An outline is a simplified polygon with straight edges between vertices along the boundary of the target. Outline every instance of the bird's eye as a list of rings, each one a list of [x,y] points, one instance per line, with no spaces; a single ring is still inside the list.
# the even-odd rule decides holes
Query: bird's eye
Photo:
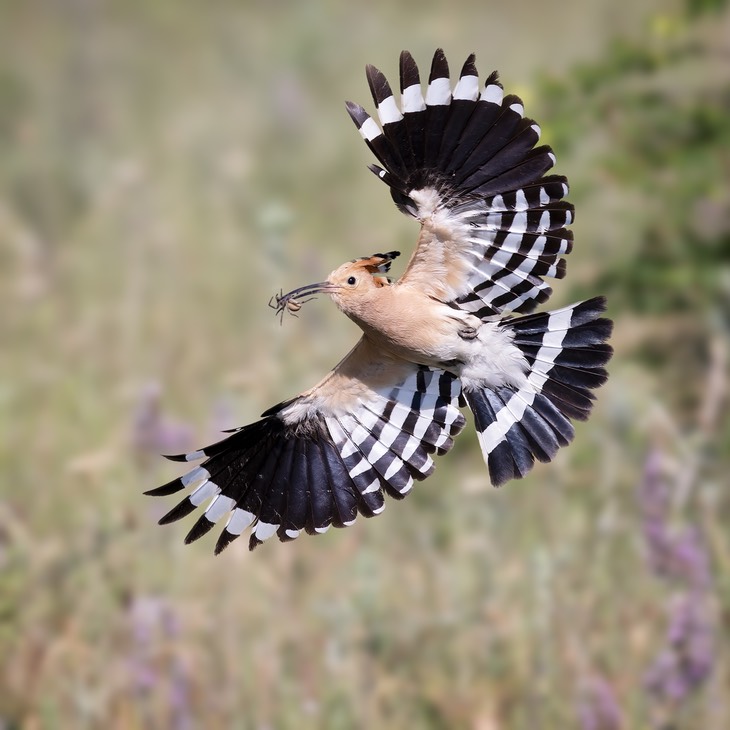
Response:
[[[350,276],[347,280],[347,284],[349,285],[353,285],[356,283],[356,279],[354,276]]]

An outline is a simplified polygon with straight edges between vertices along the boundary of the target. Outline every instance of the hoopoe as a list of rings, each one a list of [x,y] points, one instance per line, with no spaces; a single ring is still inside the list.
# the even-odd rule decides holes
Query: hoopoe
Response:
[[[521,99],[504,93],[495,71],[480,90],[474,55],[469,56],[452,91],[445,53],[435,52],[424,101],[417,65],[407,51],[400,55],[400,108],[384,75],[370,64],[365,70],[380,122],[379,126],[361,106],[347,101],[347,110],[379,164],[369,167],[388,187],[398,209],[421,222],[420,238],[403,275],[395,282],[386,276],[397,251],[378,253],[343,264],[322,281],[276,297],[277,313],[298,312],[304,300],[323,293],[364,331],[362,337],[348,355],[314,387],[265,411],[259,421],[233,430],[226,439],[200,450],[169,458],[179,461],[205,460],[183,476],[146,494],[168,495],[192,486],[192,491],[159,521],[164,525],[206,507],[184,541],[196,540],[227,516],[215,549],[216,554],[250,527],[250,550],[275,534],[283,541],[354,524],[358,513],[370,518],[384,511],[386,494],[399,500],[434,471],[433,455],[446,454],[466,422],[459,407],[470,407],[492,485],[523,477],[536,461],[547,462],[575,436],[571,419],[587,419],[594,397],[591,391],[605,382],[612,322],[602,317],[606,302],[602,296],[546,313],[529,314],[552,293],[544,278],[562,278],[574,236],[566,227],[574,219],[565,176],[545,175],[556,161],[549,146],[538,146],[540,126],[524,117]]]

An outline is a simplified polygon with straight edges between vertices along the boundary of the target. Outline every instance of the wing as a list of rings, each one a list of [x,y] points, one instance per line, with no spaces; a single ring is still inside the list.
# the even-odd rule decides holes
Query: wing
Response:
[[[385,510],[384,494],[401,499],[411,490],[414,480],[424,480],[434,469],[432,454],[447,453],[465,422],[457,406],[461,388],[460,381],[449,373],[418,366],[385,354],[364,337],[343,361],[316,387],[265,412],[259,421],[235,430],[224,440],[195,452],[169,458],[180,461],[204,460],[200,466],[147,494],[161,497],[192,487],[192,491],[159,521],[163,524],[176,521],[201,507],[205,509],[184,540],[188,543],[201,537],[223,518],[228,518],[214,550],[218,553],[250,527],[249,549],[275,534],[283,541],[295,539],[304,531],[314,534],[353,524],[358,513],[370,518]]]
[[[537,146],[541,128],[532,120],[524,117],[521,99],[505,95],[494,71],[480,90],[473,54],[467,59],[455,88],[451,90],[448,65],[442,49],[434,54],[425,101],[422,94],[418,68],[408,52],[402,52],[400,60],[401,108],[382,73],[370,65],[365,70],[381,123],[380,127],[361,106],[348,101],[347,108],[360,133],[382,166],[369,166],[389,187],[396,206],[422,223],[418,245],[399,284],[413,286],[435,298],[485,318],[507,312],[527,312],[548,298],[551,292],[543,277],[561,278],[566,271],[563,256],[572,248],[572,233],[564,227],[573,221],[573,206],[563,200],[569,191],[565,176],[545,175],[556,160],[549,146]]]

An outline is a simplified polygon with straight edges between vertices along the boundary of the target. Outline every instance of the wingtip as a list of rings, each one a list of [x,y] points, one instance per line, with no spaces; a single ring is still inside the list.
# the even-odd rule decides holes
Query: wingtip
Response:
[[[195,505],[191,502],[189,498],[186,498],[176,505],[158,520],[158,525],[165,525],[179,520],[191,514],[195,509]]]
[[[386,78],[381,71],[371,64],[366,65],[366,75],[370,89],[374,102],[378,105],[392,95],[392,91]]]
[[[446,57],[442,48],[437,48],[433,57],[429,79],[429,84],[438,78],[449,78],[449,66]]]
[[[414,61],[412,54],[407,49],[403,49],[400,54],[399,59],[401,65],[405,64],[409,64]]]
[[[176,493],[184,488],[180,478],[177,478],[161,486],[147,490],[142,493],[146,496],[167,496]]]
[[[346,110],[359,130],[369,117],[369,115],[361,105],[351,101],[345,101]]]
[[[577,305],[575,309],[580,309],[582,312],[591,313],[591,315],[595,315],[594,320],[597,316],[606,312],[608,304],[607,297],[604,295],[600,295],[584,300]]]
[[[171,461],[178,462],[184,462],[188,461],[186,452],[182,454],[177,454],[173,455],[161,454],[162,457]]]
[[[215,522],[208,519],[206,514],[204,512],[192,527],[184,539],[184,544],[190,544],[199,539],[209,532],[214,527]]]
[[[475,64],[476,58],[476,53],[471,53],[468,57],[463,66],[459,77],[468,76],[478,76],[478,72]]]
[[[400,74],[400,88],[401,94],[407,88],[420,84],[420,76],[418,67],[413,57],[409,51],[403,50],[400,56],[399,66]]]
[[[230,532],[225,528],[221,533],[218,539],[214,548],[214,555],[218,555],[234,540],[239,536],[234,534]]]

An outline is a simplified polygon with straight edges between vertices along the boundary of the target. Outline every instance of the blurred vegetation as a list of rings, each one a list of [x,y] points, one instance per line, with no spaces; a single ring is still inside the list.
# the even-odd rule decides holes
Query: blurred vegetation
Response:
[[[730,352],[730,12],[724,0],[544,4],[521,0],[509,4],[412,2],[367,4],[80,0],[0,2],[0,579],[0,728],[467,728],[475,730],[663,728],[723,730],[730,719],[730,536],[728,373]],[[153,455],[172,446],[200,445],[312,383],[354,343],[357,331],[325,302],[314,302],[281,328],[265,304],[273,292],[314,281],[344,260],[386,247],[409,250],[417,233],[365,168],[369,158],[340,101],[369,101],[362,66],[371,61],[394,78],[399,50],[409,48],[424,66],[439,44],[455,66],[474,49],[483,75],[498,66],[505,86],[521,95],[569,178],[578,216],[567,278],[557,284],[551,306],[602,292],[609,296],[617,353],[593,416],[554,463],[497,492],[489,490],[476,439],[467,430],[430,480],[375,520],[289,545],[267,543],[251,555],[238,542],[214,560],[211,540],[184,547],[185,526],[156,527],[169,505],[140,494],[179,473]]]

